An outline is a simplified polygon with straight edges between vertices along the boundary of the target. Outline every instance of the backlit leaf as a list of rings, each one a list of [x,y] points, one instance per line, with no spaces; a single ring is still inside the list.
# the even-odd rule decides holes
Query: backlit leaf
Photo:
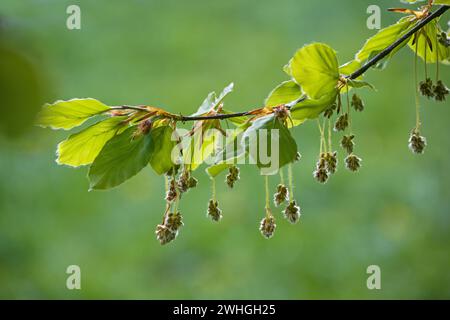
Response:
[[[150,163],[155,172],[160,175],[164,174],[170,170],[174,165],[172,158],[172,152],[177,143],[176,141],[172,141],[172,135],[174,131],[170,126],[159,126],[161,127],[154,128],[151,132],[153,142],[154,146],[154,149]]]
[[[302,88],[305,93],[312,99],[318,99],[334,90],[338,82],[339,74],[338,64],[335,51],[326,44],[316,43],[304,46],[296,52],[290,63],[290,68],[294,79]]]
[[[74,99],[66,101],[57,101],[52,104],[48,104],[44,105],[40,113],[38,114],[36,123],[40,126],[45,127],[49,127],[53,129],[63,129],[67,130],[80,125],[91,117],[102,113],[108,110],[110,108],[97,100],[89,98],[84,99]]]
[[[136,127],[130,127],[122,133],[117,135],[107,142],[90,167],[88,175],[90,182],[90,190],[99,190],[112,188],[119,185],[134,176],[146,166],[147,166],[152,156],[154,147],[151,133],[135,136]]]
[[[115,136],[118,131],[127,127],[124,121],[127,117],[121,116],[123,117],[111,117],[105,120],[99,122],[81,131],[70,136],[59,144],[57,150],[57,163],[76,167],[92,163],[103,147],[111,138]]]

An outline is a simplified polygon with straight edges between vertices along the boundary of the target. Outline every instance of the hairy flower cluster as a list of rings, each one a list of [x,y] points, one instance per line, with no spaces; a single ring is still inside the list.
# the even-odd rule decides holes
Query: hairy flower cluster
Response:
[[[235,182],[239,180],[240,178],[239,174],[240,172],[238,167],[234,166],[233,166],[229,168],[229,171],[226,177],[226,182],[229,187],[232,188],[234,187]]]
[[[179,176],[179,177],[177,181],[177,185],[181,193],[186,193],[189,189],[194,188],[197,186],[198,181],[191,175],[190,171],[186,170]]]
[[[364,104],[360,97],[356,94],[353,94],[352,98],[351,105],[355,110],[356,111],[360,111],[360,112],[364,110]]]
[[[420,132],[416,129],[414,129],[411,133],[409,140],[409,148],[413,153],[418,154],[423,154],[425,148],[427,144],[426,138],[420,135]]]
[[[319,182],[322,183],[326,183],[329,177],[327,169],[327,162],[325,158],[325,153],[322,153],[317,163],[316,164],[316,169],[313,173],[314,178]]]
[[[172,241],[177,237],[179,229],[183,226],[182,216],[180,212],[175,213],[169,213],[165,218],[163,224],[158,225],[155,232],[157,240],[163,245],[164,245]]]
[[[289,197],[289,193],[288,189],[285,185],[281,184],[280,183],[277,187],[277,191],[274,195],[274,202],[275,206],[279,206],[286,201]]]
[[[285,209],[283,212],[284,217],[291,223],[293,224],[297,223],[301,215],[301,211],[295,200],[294,200],[289,203],[289,204]]]
[[[261,220],[260,225],[260,229],[259,227],[261,234],[267,239],[269,239],[274,236],[273,235],[276,228],[276,226],[275,219],[271,213],[270,214]],[[268,210],[270,209],[265,209]]]
[[[175,179],[172,178],[169,183],[169,187],[165,197],[166,201],[170,202],[174,201],[177,197],[178,193],[177,190],[176,183]]]
[[[222,212],[218,207],[218,202],[211,199],[209,202],[207,212],[207,216],[211,218],[213,221],[218,222],[221,220],[222,216]]]
[[[345,113],[338,118],[334,126],[334,131],[338,132],[339,131],[345,131],[349,124],[349,118],[348,113]]]
[[[354,143],[353,139],[356,137],[353,135],[344,135],[342,138],[341,143],[341,147],[346,150],[348,154],[351,154],[353,151],[354,147]]]
[[[435,100],[441,102],[446,100],[446,96],[449,94],[449,90],[444,83],[440,80],[439,79],[433,89]]]
[[[326,169],[329,174],[334,174],[337,170],[337,162],[338,164],[337,156],[337,152],[335,151],[333,152],[329,152],[325,153],[325,156],[324,156],[326,164]]]
[[[419,85],[419,90],[421,94],[425,97],[430,98],[434,98],[435,95],[433,90],[433,80],[432,82],[431,78],[426,78],[426,80],[420,82]]]
[[[362,159],[353,154],[351,154],[346,157],[345,161],[347,169],[353,172],[354,172],[358,171],[361,166]]]

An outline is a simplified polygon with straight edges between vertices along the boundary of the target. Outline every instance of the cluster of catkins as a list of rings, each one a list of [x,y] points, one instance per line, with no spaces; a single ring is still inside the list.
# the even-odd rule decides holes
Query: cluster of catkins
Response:
[[[319,157],[319,159],[316,164],[316,169],[313,173],[314,178],[321,183],[326,183],[331,175],[337,171],[337,162],[338,164],[337,155],[337,151],[333,152],[322,152]]]
[[[288,188],[283,184],[279,184],[275,193],[273,197],[275,206],[278,207],[285,203],[288,203],[284,210],[282,211],[284,218],[288,220],[290,223],[294,224],[298,222],[300,218],[301,214],[301,210],[296,201],[294,200],[290,200]],[[268,239],[272,237],[276,228],[276,223],[275,218],[270,208],[266,208],[266,217],[263,218],[260,223],[260,231],[263,236]]]
[[[189,170],[185,170],[176,178],[178,172],[178,168],[174,166],[167,174],[169,179],[168,189],[165,197],[167,204],[167,211],[169,212],[175,201],[180,199],[183,193],[186,193],[188,190],[197,186],[197,179],[194,178]],[[181,212],[177,211],[175,212],[171,212],[164,215],[163,223],[158,225],[155,232],[157,240],[163,245],[168,243],[174,240],[178,234],[179,228],[183,225]]]
[[[336,173],[338,161],[337,158],[337,151],[325,152],[320,153],[319,158],[316,164],[316,168],[313,175],[316,180],[321,183],[326,183],[332,174]],[[361,166],[361,159],[353,153],[355,136],[353,134],[343,135],[340,145],[346,151],[347,155],[345,159],[345,165],[347,169],[353,172],[358,171]],[[333,130],[336,132],[345,132],[349,126],[350,122],[350,116],[348,112],[340,115],[335,122]],[[353,94],[352,99],[350,104],[353,109],[360,112],[364,110],[364,103],[358,95]],[[334,104],[324,112],[324,117],[330,119],[337,108],[337,114],[341,108]]]
[[[434,98],[436,100],[434,101],[442,102],[446,100],[446,96],[449,94],[449,90],[446,86],[442,81],[443,80],[437,80],[435,85],[433,82],[431,78],[426,78],[426,79],[420,82],[419,85],[419,90],[422,95],[427,98],[430,99]]]
[[[213,222],[219,222],[222,218],[222,211],[219,207],[218,201],[214,199],[210,199],[208,204],[207,213],[207,217],[211,218]],[[225,182],[231,188],[233,188],[235,184],[240,178],[239,173],[240,173],[239,168],[235,166],[231,166],[229,169]]]
[[[435,85],[431,79],[432,78],[426,78],[425,80],[420,82],[418,89],[421,95],[429,99],[435,99],[435,101],[441,102],[446,100],[446,96],[450,93],[449,89],[446,86],[441,80],[438,80]],[[411,151],[416,154],[423,154],[427,143],[426,138],[422,136],[418,127],[415,127],[410,134],[408,146]]]

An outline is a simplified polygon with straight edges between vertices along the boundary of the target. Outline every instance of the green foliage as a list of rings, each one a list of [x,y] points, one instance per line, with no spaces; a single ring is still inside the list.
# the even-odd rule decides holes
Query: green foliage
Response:
[[[259,157],[260,139],[259,130],[263,129],[267,130],[267,149],[271,150],[271,144],[273,129],[277,129],[279,134],[279,166],[280,168],[295,161],[297,156],[297,145],[288,128],[281,120],[272,115],[267,115],[269,116],[262,117],[254,121],[251,127],[248,128],[243,134],[241,142],[245,150],[249,152],[251,146],[257,146],[257,159],[253,159],[259,168],[266,168],[270,165],[263,163]]]
[[[233,82],[226,87],[224,89],[218,97],[217,97],[215,92],[211,92],[203,102],[196,112],[190,116],[200,116],[208,113],[209,112],[216,110],[219,105],[221,104],[225,97],[233,91],[234,86]]]
[[[271,107],[289,103],[301,97],[302,95],[301,87],[293,80],[289,80],[282,83],[273,90],[266,99],[265,104],[266,107]]]
[[[91,165],[88,176],[90,181],[90,190],[101,190],[115,187],[119,185],[135,175],[146,166],[147,166],[152,156],[154,149],[154,143],[152,138],[152,134],[138,134],[135,127],[130,127],[122,133],[109,140]]]
[[[38,126],[49,127],[53,129],[62,129],[69,130],[82,124],[91,117],[105,112],[109,110],[109,107],[94,99],[88,98],[86,99],[74,99],[66,101],[58,101],[52,104],[46,104],[38,115],[36,122]]]
[[[417,45],[417,55],[428,63],[435,63],[438,61],[442,63],[449,64],[450,62],[450,48],[443,45],[437,40],[437,36],[443,32],[439,25],[436,21],[432,21],[423,28],[417,35],[417,37],[412,37],[408,43],[408,45],[415,53]]]
[[[268,150],[271,149],[271,137],[274,129],[279,130],[279,168],[294,161],[297,155],[297,145],[289,130],[309,119],[315,119],[327,110],[330,118],[341,95],[352,89],[369,88],[374,89],[373,85],[363,79],[362,75],[355,78],[350,77],[373,57],[388,47],[412,28],[416,19],[413,15],[401,19],[396,23],[381,30],[366,41],[353,60],[339,66],[335,50],[323,43],[312,43],[301,47],[283,69],[291,78],[277,86],[267,97],[263,108],[229,118],[237,127],[236,133],[229,143],[243,147],[229,155],[217,149],[217,140],[225,135],[220,120],[208,118],[234,113],[223,108],[224,99],[232,92],[234,85],[230,84],[217,96],[215,92],[211,92],[191,117],[206,117],[195,122],[189,134],[192,138],[187,145],[183,145],[179,151],[188,171],[195,171],[208,157],[215,156],[214,164],[205,170],[211,177],[215,177],[247,154],[250,144],[254,143],[259,147],[259,134],[253,135],[263,129],[268,129]],[[172,153],[177,143],[172,138],[177,122],[185,118],[153,107],[136,108],[118,107],[112,109],[97,100],[88,98],[63,101],[44,106],[38,117],[37,124],[41,126],[67,130],[80,125],[90,118],[111,111],[106,118],[70,136],[58,145],[58,163],[75,167],[92,164],[89,170],[90,189],[105,189],[115,187],[133,176],[148,164],[160,175],[167,173],[173,168]],[[378,62],[374,67],[383,68],[394,54],[407,43],[413,49],[418,45],[418,55],[430,63],[449,61],[450,49],[437,41],[437,35],[442,33],[436,19],[390,52],[384,60]],[[262,168],[267,167],[257,158],[257,167]],[[149,124],[148,131],[140,125]]]
[[[122,117],[111,117],[101,121],[77,133],[70,136],[59,144],[57,150],[57,163],[76,167],[91,164],[100,152],[104,145],[120,131],[126,128],[125,117],[121,116]]]
[[[319,99],[323,96],[328,94],[335,89],[339,78],[339,69],[335,51],[326,44],[314,43],[313,44],[307,45],[297,51],[290,62],[290,71],[294,79],[302,88],[305,94],[312,99]]]
[[[155,172],[160,175],[167,173],[174,165],[172,161],[171,154],[173,149],[176,145],[176,141],[172,141],[172,135],[174,131],[170,126],[164,125],[159,127],[154,128],[151,132],[151,134],[154,146],[154,151],[151,158],[150,163]]]
[[[373,57],[380,52],[385,49],[391,44],[406,33],[413,25],[413,21],[407,18],[403,18],[397,22],[397,23],[380,30],[372,37],[367,40],[362,48],[358,52],[355,56],[355,59],[360,62],[364,62]],[[385,58],[383,62],[376,65],[376,67],[383,69],[386,65],[386,62],[399,50],[405,45],[406,45],[407,41],[406,41],[390,53],[388,57]]]

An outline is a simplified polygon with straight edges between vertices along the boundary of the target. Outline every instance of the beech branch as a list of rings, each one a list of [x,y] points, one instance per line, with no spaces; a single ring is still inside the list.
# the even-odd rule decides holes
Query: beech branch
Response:
[[[446,5],[441,5],[437,10],[431,13],[425,18],[418,21],[412,28],[393,43],[368,61],[360,68],[345,78],[347,79],[354,80],[361,76],[373,66],[386,57],[394,50],[403,43],[433,20],[444,14],[450,7]],[[170,117],[175,120],[185,122],[191,121],[212,120],[216,119],[221,120],[252,115],[254,110],[249,111],[224,114],[218,114],[206,116],[187,116],[172,114]],[[117,107],[113,107],[112,109],[144,111],[148,111],[145,106],[134,107],[130,106],[121,106]],[[307,96],[303,96],[298,99],[286,104],[285,108],[290,109],[299,103],[305,100]]]

